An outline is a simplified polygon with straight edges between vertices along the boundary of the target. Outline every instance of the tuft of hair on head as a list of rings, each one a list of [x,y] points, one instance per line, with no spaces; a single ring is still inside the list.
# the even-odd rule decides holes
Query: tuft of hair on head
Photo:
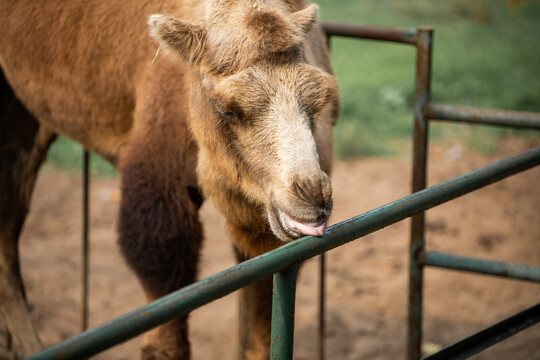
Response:
[[[291,48],[300,42],[301,39],[298,35],[298,31],[295,31],[282,15],[275,11],[252,11],[246,19],[247,23],[247,27],[251,30],[258,44],[258,49],[267,52],[277,52],[284,51]]]
[[[168,55],[191,64],[197,63],[204,52],[204,47],[206,36],[206,31],[202,26],[184,21],[168,15],[160,15],[154,14],[149,17],[148,24],[150,27],[150,35],[155,39]]]
[[[255,35],[258,41],[259,49],[263,49],[268,52],[284,52],[297,46],[302,40],[302,34],[308,33],[318,19],[318,6],[313,4],[304,9],[293,13],[287,18],[277,11],[264,9],[253,9],[246,18],[246,25]]]
[[[319,15],[319,9],[318,5],[314,4],[310,4],[309,6],[302,10],[300,10],[292,14],[291,21],[305,34],[309,32],[318,19]]]

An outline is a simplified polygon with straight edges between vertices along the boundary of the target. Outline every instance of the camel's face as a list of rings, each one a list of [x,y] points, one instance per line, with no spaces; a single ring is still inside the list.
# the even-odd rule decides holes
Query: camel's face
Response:
[[[283,240],[289,240],[304,235],[322,235],[325,222],[332,209],[332,190],[329,178],[320,168],[315,139],[319,117],[336,93],[336,86],[332,77],[318,68],[300,63],[254,66],[231,76],[212,81],[207,80],[208,91],[215,122],[229,151],[235,159],[236,164],[245,170],[239,180],[244,186],[244,192],[250,197],[265,205],[269,223],[274,233]]]
[[[202,27],[186,24],[167,17],[153,18],[154,34],[172,51],[178,51],[181,42],[180,54],[183,59],[194,65],[194,82],[199,83],[192,92],[192,128],[201,148],[199,175],[215,179],[217,175],[208,175],[212,171],[221,173],[216,178],[226,177],[229,184],[222,183],[222,191],[237,192],[262,209],[274,234],[283,241],[289,241],[304,235],[321,236],[332,208],[332,190],[329,178],[321,169],[316,141],[320,117],[337,96],[337,84],[332,76],[318,68],[307,64],[304,58],[303,38],[316,18],[316,8],[310,7],[305,10],[286,16],[275,11],[269,12],[259,9],[249,11],[235,19],[214,14],[207,15],[207,25]],[[178,37],[179,29],[190,34],[189,41]],[[166,41],[172,36],[175,41]]]

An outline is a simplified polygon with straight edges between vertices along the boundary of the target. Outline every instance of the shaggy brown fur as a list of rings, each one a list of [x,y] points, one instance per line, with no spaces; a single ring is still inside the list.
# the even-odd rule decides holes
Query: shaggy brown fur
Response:
[[[337,86],[331,74],[325,43],[317,23],[317,8],[300,0],[244,0],[92,1],[0,0],[0,106],[0,308],[15,339],[17,350],[24,357],[40,349],[41,345],[24,300],[24,290],[18,262],[17,240],[24,222],[37,172],[55,135],[63,133],[111,161],[122,175],[122,196],[119,224],[119,244],[128,264],[137,275],[149,302],[194,281],[203,232],[197,214],[204,197],[211,199],[226,219],[240,262],[304,235],[321,235],[332,208],[332,190],[328,174],[331,166],[332,146],[331,134],[338,110]],[[270,278],[242,290],[240,314],[241,324],[240,358],[268,359],[271,286]],[[190,352],[187,336],[187,316],[158,327],[147,334],[142,347],[142,359],[188,359]],[[159,46],[161,52],[153,59]]]

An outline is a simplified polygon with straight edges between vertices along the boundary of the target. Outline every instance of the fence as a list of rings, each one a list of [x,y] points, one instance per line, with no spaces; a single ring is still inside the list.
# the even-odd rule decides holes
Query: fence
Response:
[[[271,359],[292,359],[296,265],[305,260],[412,216],[410,252],[408,328],[407,335],[407,360],[420,359],[422,307],[423,268],[428,265],[540,282],[540,267],[506,263],[424,251],[425,235],[424,211],[509,176],[540,164],[540,146],[429,188],[425,188],[429,120],[441,120],[540,129],[540,114],[516,112],[506,112],[440,105],[431,102],[430,90],[433,32],[430,28],[404,29],[325,23],[324,27],[328,36],[342,36],[402,43],[413,45],[417,48],[417,61],[413,167],[413,194],[328,228],[323,237],[306,237],[254,258],[184,288],[27,358],[32,360],[57,359],[78,359],[91,356],[252,283],[274,274]],[[428,359],[466,358],[540,321],[540,303],[432,355]],[[321,296],[321,315],[324,309],[324,303]],[[320,357],[323,352],[321,331]],[[320,267],[324,272],[324,257]],[[83,308],[83,320],[86,312]]]

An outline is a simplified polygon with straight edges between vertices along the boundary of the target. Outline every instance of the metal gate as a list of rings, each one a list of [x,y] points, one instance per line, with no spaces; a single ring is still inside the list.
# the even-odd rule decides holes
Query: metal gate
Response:
[[[433,30],[429,28],[409,29],[323,23],[328,37],[339,36],[403,43],[416,46],[417,54],[413,170],[413,194],[328,228],[323,237],[305,237],[200,281],[31,356],[26,359],[82,359],[109,348],[250,284],[274,274],[274,280],[271,352],[271,359],[292,359],[293,343],[294,306],[296,287],[296,265],[305,260],[412,216],[411,225],[407,346],[407,360],[418,360],[421,355],[421,337],[423,270],[426,265],[540,282],[540,267],[507,263],[425,251],[425,226],[424,211],[512,175],[540,164],[540,147],[535,148],[426,189],[426,173],[429,120],[438,120],[540,129],[540,114],[488,110],[432,104],[430,94]],[[540,303],[430,356],[426,359],[464,359],[540,321]],[[323,332],[321,331],[320,357],[323,357]],[[325,305],[321,299],[321,314]],[[324,257],[320,267],[324,271]],[[87,312],[83,308],[83,320]],[[321,325],[325,322],[321,315]]]

